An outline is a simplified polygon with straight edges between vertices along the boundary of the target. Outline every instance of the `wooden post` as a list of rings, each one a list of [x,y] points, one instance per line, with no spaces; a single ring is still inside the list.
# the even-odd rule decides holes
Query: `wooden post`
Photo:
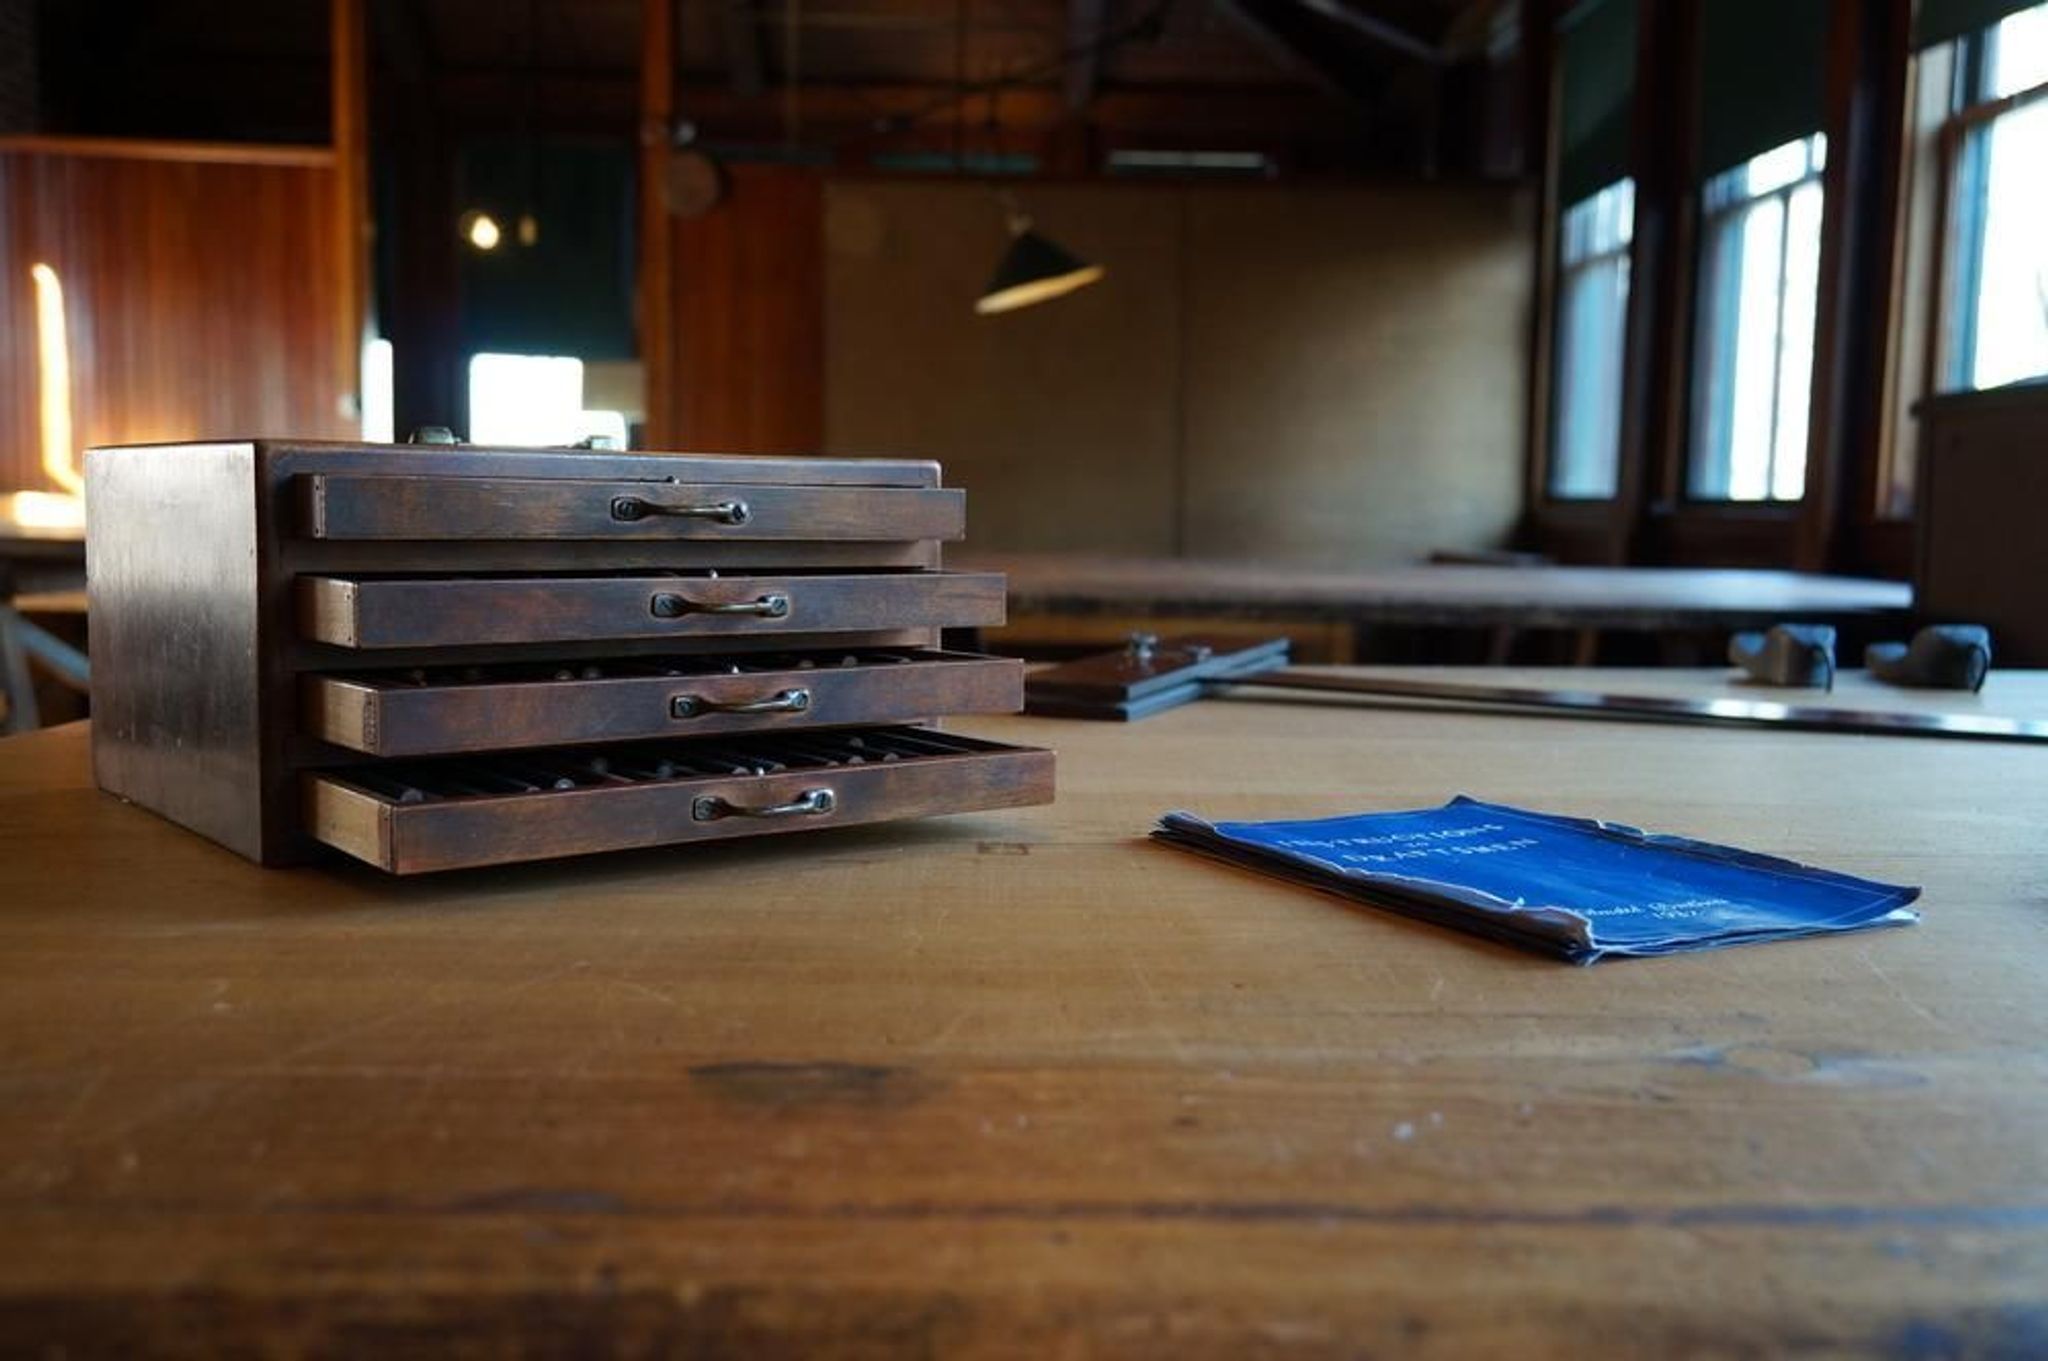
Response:
[[[672,447],[676,439],[675,411],[673,254],[670,236],[671,219],[665,193],[674,117],[674,0],[642,0],[642,62],[640,102],[640,263],[637,299],[640,350],[645,386],[645,433],[641,442],[648,448]]]
[[[1556,0],[1521,0],[1519,15],[1523,88],[1523,137],[1521,153],[1524,178],[1534,183],[1537,199],[1534,271],[1536,294],[1529,333],[1530,361],[1527,376],[1524,522],[1534,518],[1547,501],[1551,409],[1558,214],[1557,175],[1558,56]]]
[[[1828,142],[1805,495],[1797,527],[1794,565],[1805,570],[1842,570],[1863,565],[1851,560],[1853,531],[1875,515],[1889,354],[1896,343],[1895,278],[1912,5],[1909,0],[1857,0],[1835,6],[1828,41],[1826,127]]]
[[[1610,563],[1659,561],[1667,551],[1657,535],[1666,510],[1682,497],[1692,339],[1690,324],[1697,207],[1698,34],[1703,0],[1679,0],[1641,8],[1632,156],[1636,177],[1636,215],[1632,252],[1618,488],[1606,554]]]
[[[331,0],[331,141],[334,152],[334,273],[341,300],[335,318],[336,401],[340,417],[361,427],[361,361],[369,308],[368,260],[370,229],[364,9],[362,0]]]

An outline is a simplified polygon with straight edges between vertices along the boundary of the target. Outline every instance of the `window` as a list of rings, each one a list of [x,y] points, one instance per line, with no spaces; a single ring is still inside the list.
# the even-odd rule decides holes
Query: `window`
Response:
[[[1624,178],[1569,208],[1562,214],[1553,365],[1555,408],[1549,475],[1550,495],[1563,499],[1603,499],[1615,496],[1618,480],[1621,406],[1634,200],[1634,181]]]
[[[389,340],[379,337],[366,341],[362,352],[361,369],[360,419],[363,441],[389,443],[395,439],[395,370],[393,345]]]
[[[1939,384],[1943,389],[1985,388],[2048,375],[2048,194],[2041,179],[2048,162],[2048,3],[2014,13],[1958,43],[1953,114],[1947,134],[1952,158],[1947,258],[1944,262],[1944,331]]]
[[[1702,245],[1689,494],[1697,499],[1747,501],[1799,499],[1804,489],[1822,214],[1825,135],[1815,134],[1771,148],[1708,180],[1702,192]]]
[[[472,356],[469,373],[470,443],[489,446],[544,446],[571,445],[592,438],[611,441],[611,447],[624,448],[627,430],[622,412],[584,409],[585,364],[578,358],[485,353]]]
[[[1551,400],[1544,477],[1549,497],[1564,500],[1606,500],[1617,494],[1635,185],[1630,164],[1640,6],[1637,0],[1586,0],[1568,7],[1559,29],[1558,110],[1553,150],[1555,202],[1563,206],[1557,221],[1555,287],[1549,300],[1551,340],[1548,382]]]

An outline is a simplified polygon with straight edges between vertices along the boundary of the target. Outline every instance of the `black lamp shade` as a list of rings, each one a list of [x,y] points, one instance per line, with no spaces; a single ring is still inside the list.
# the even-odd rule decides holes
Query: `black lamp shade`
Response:
[[[1028,226],[1015,234],[989,285],[975,305],[976,313],[991,314],[1015,309],[1064,295],[1104,277],[1106,268],[1084,262]]]

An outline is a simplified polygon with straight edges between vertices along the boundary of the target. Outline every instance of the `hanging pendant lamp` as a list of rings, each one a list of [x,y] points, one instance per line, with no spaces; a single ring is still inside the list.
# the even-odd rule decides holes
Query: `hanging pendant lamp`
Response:
[[[1031,220],[1005,195],[1011,239],[986,290],[975,304],[975,312],[984,315],[1006,312],[1059,297],[1104,278],[1106,267],[1086,262],[1037,231]]]

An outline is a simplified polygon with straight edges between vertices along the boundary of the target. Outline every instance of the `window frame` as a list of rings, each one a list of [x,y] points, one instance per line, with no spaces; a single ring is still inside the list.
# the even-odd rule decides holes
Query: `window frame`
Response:
[[[1976,135],[2006,117],[2048,100],[2048,80],[2004,96],[1979,100],[1954,110],[1939,129],[1939,173],[1941,190],[1941,220],[1937,235],[1935,327],[1929,394],[1976,390],[1968,375],[1976,355],[1977,272],[1981,267],[1985,222],[1987,139]],[[1964,38],[1964,59],[1957,62],[1956,86],[1981,86],[1984,32]]]
[[[1803,152],[1803,168],[1796,177],[1757,193],[1744,192],[1716,202],[1715,187],[1752,166],[1757,157],[1707,177],[1699,186],[1699,208],[1683,448],[1677,471],[1678,499],[1688,508],[1716,511],[1730,509],[1797,511],[1807,495],[1804,475],[1799,496],[1781,497],[1770,492],[1776,481],[1784,392],[1783,352],[1787,314],[1786,278],[1792,257],[1792,202],[1798,192],[1811,187],[1821,196],[1815,219],[1817,253],[1822,250],[1827,212],[1826,167],[1829,150],[1825,128],[1758,154],[1759,158],[1797,145]],[[1720,381],[1732,382],[1737,325],[1718,326],[1718,318],[1739,314],[1744,269],[1722,267],[1718,258],[1738,244],[1750,216],[1774,201],[1778,207],[1779,223],[1772,333],[1774,337],[1765,496],[1741,498],[1698,491],[1709,429],[1722,423],[1712,404]],[[1816,315],[1806,374],[1807,432],[1802,470],[1810,460],[1814,415],[1812,403],[1819,337]],[[1815,305],[1819,303],[1817,274]]]
[[[1897,528],[1911,522],[1917,513],[1919,433],[1913,410],[1923,398],[1970,388],[1964,374],[1971,345],[1961,344],[1961,328],[1974,328],[1975,289],[1964,289],[1958,266],[1965,254],[1958,241],[1970,229],[1962,184],[1970,135],[1994,120],[2048,98],[2048,80],[1999,97],[1982,97],[1989,35],[1995,24],[1912,53],[1900,176],[1909,202],[1900,254],[1899,345],[1885,406],[1886,427],[1867,512],[1876,524]],[[1972,270],[1982,246],[1967,252]],[[1909,206],[1924,197],[1925,207]]]
[[[1545,505],[1561,507],[1599,507],[1611,505],[1620,495],[1626,443],[1623,426],[1629,343],[1629,291],[1635,287],[1633,256],[1636,231],[1637,197],[1634,177],[1627,174],[1574,203],[1558,208],[1556,219],[1547,343],[1549,358],[1545,380],[1547,388],[1541,492]],[[1601,495],[1571,495],[1558,490],[1563,448],[1560,436],[1566,408],[1562,393],[1566,304],[1574,279],[1618,266],[1623,270],[1623,288],[1616,341],[1613,424],[1615,445],[1613,486]],[[1569,259],[1571,214],[1626,186],[1626,208],[1615,217],[1622,228],[1615,243],[1594,249],[1577,259]]]

